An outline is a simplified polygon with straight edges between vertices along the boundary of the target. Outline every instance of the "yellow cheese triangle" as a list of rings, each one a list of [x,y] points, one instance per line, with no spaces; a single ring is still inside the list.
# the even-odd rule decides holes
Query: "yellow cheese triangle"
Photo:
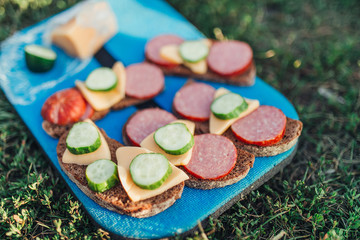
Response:
[[[118,170],[119,178],[123,186],[129,197],[133,201],[138,201],[150,198],[158,195],[188,179],[188,176],[181,170],[170,163],[172,169],[172,173],[167,179],[159,188],[152,190],[143,189],[137,186],[133,181],[130,174],[129,167],[132,160],[138,155],[142,153],[149,153],[152,152],[146,149],[137,147],[121,147],[117,149],[116,154],[118,165]]]
[[[67,148],[65,151],[62,158],[62,162],[65,163],[69,163],[81,165],[88,165],[99,159],[106,159],[111,160],[111,155],[109,147],[104,137],[100,131],[99,132],[100,137],[101,141],[101,144],[99,148],[95,151],[90,153],[78,155],[72,154]],[[91,120],[87,119],[83,122],[88,122],[96,126]]]
[[[211,113],[209,123],[210,129],[210,133],[216,134],[219,135],[223,134],[231,125],[239,119],[244,117],[246,116],[255,110],[259,107],[259,101],[245,98],[245,100],[248,104],[248,108],[243,112],[236,118],[227,120],[218,119],[213,113]],[[229,92],[231,92],[224,88],[219,88],[215,93],[214,95],[214,99]]]
[[[75,80],[75,84],[81,92],[84,97],[95,110],[98,111],[109,109],[113,105],[121,100],[125,97],[125,93],[126,75],[124,66],[119,62],[114,64],[113,70],[117,76],[118,80],[117,86],[113,89],[109,91],[99,92],[90,90],[86,87],[85,83],[79,80]]]
[[[197,74],[205,74],[207,71],[207,63],[205,59],[198,62],[194,63],[186,62],[185,60],[183,64],[187,67],[193,72]]]
[[[116,87],[119,93],[121,99],[125,98],[126,79],[126,71],[124,65],[122,64],[123,63],[118,61],[113,65],[112,69],[115,73],[118,79],[117,87]]]
[[[167,159],[173,164],[177,166],[180,165],[185,165],[190,161],[193,149],[193,147],[187,152],[181,155],[174,155],[168,154],[159,147],[156,143],[153,136],[155,132],[153,132],[144,139],[140,144],[140,146],[149,150],[153,152],[160,153],[166,156]],[[187,127],[191,134],[194,135],[195,128],[195,124],[191,121],[185,120],[177,120],[172,122],[173,123],[177,122],[184,123]]]
[[[171,44],[161,47],[160,51],[160,55],[163,59],[175,64],[182,64],[183,62],[183,60],[180,55],[178,45],[174,44]]]

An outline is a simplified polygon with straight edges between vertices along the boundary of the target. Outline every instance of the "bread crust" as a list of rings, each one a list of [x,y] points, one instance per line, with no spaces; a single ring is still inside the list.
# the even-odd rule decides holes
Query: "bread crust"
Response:
[[[166,191],[160,195],[147,199],[135,202],[130,199],[120,182],[114,187],[102,193],[98,193],[91,190],[88,186],[85,174],[86,166],[82,165],[63,163],[61,159],[66,149],[66,138],[68,134],[67,130],[60,138],[57,147],[57,155],[60,166],[70,179],[89,197],[101,206],[116,212],[134,217],[141,218],[150,217],[163,211],[172,205],[176,200],[180,198],[184,187],[184,182],[177,185]],[[117,163],[116,156],[116,150],[123,145],[115,140],[108,137],[102,129],[101,131],[109,146],[111,154],[112,161]]]
[[[193,72],[189,69],[181,64],[174,67],[168,67],[162,66],[152,62],[148,59],[145,60],[157,65],[161,69],[165,75],[170,75],[181,76],[191,78],[206,80],[214,82],[224,83],[233,85],[242,86],[252,86],[255,82],[256,72],[256,68],[254,60],[248,69],[244,73],[237,75],[229,77],[225,77],[217,74],[209,69],[205,74],[197,74]]]

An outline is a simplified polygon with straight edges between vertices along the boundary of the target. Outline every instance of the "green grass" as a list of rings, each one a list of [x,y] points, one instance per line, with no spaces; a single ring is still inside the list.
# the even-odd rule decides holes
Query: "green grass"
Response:
[[[211,225],[204,228],[210,239],[360,239],[360,91],[360,28],[359,19],[360,1],[313,0],[299,1],[273,0],[261,1],[169,0],[173,5],[208,37],[220,36],[219,29],[226,38],[248,41],[253,48],[259,76],[284,94],[295,106],[304,124],[304,128],[297,153],[291,164],[264,185],[237,203],[217,219],[211,219]],[[1,93],[0,105],[0,238],[25,239],[40,238],[51,239],[107,238],[108,234],[93,224],[75,199],[67,190],[64,183],[56,174],[11,106]],[[29,5],[19,0],[0,0],[0,40],[4,39],[15,31],[38,21],[75,3],[75,1],[31,1]],[[190,238],[201,239],[200,234]]]

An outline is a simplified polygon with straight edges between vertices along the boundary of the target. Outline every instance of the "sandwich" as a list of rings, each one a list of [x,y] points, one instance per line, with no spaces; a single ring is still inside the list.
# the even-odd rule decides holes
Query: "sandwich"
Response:
[[[42,126],[46,133],[54,138],[58,138],[76,122],[89,118],[93,120],[97,120],[102,118],[107,115],[111,109],[118,110],[130,106],[142,103],[158,95],[164,88],[164,77],[161,71],[157,66],[147,63],[143,63],[133,64],[125,68],[121,62],[116,62],[111,69],[103,67],[95,69],[90,73],[85,81],[76,80],[74,88],[59,91],[50,96],[44,103],[41,113],[44,120]]]
[[[154,153],[146,149],[137,147],[126,147],[115,140],[108,137],[104,131],[99,129],[91,120],[87,119],[86,121],[75,123],[71,129],[60,137],[57,147],[57,154],[59,163],[62,169],[67,175],[85,194],[96,202],[101,206],[116,212],[139,218],[150,217],[163,211],[172,205],[176,200],[180,198],[184,187],[184,182],[188,177],[184,172],[170,163],[163,155]],[[157,163],[155,168],[147,163],[150,161]],[[147,177],[143,178],[144,172],[151,173]]]
[[[161,68],[165,75],[174,75],[187,77],[242,86],[249,86],[255,83],[256,70],[253,58],[253,51],[249,44],[244,42],[235,40],[219,41],[207,39],[191,40],[185,40],[175,35],[159,35],[148,41],[145,47],[145,55],[146,61],[153,63]]]

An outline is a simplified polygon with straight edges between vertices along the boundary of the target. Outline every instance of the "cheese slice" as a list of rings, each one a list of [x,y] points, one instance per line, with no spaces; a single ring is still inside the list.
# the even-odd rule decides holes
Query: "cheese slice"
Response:
[[[184,61],[184,63],[183,64],[193,72],[197,74],[205,74],[207,71],[207,63],[205,58],[204,60],[198,61],[200,62],[192,63]]]
[[[130,174],[129,167],[132,160],[138,155],[144,153],[148,153],[152,152],[144,148],[134,147],[119,147],[116,152],[116,156],[118,164],[118,170],[119,178],[123,186],[129,197],[133,201],[138,201],[150,198],[158,195],[188,179],[188,176],[181,170],[170,163],[172,169],[172,173],[167,179],[159,188],[152,190],[143,189],[137,186],[133,181]]]
[[[248,104],[248,108],[243,112],[236,118],[225,120],[220,119],[216,117],[213,113],[211,113],[209,122],[210,132],[211,133],[219,135],[223,134],[231,125],[239,119],[244,117],[248,115],[259,107],[260,104],[258,100],[254,100],[245,98],[245,100]],[[230,91],[224,88],[220,88],[215,92],[214,97],[214,99],[220,96],[230,92]]]
[[[120,63],[119,61],[113,65],[112,69],[115,73],[118,79],[117,88],[119,92],[120,98],[120,100],[124,98],[125,98],[126,78],[126,71],[124,66],[121,61]]]
[[[190,161],[193,149],[193,147],[185,153],[180,155],[172,155],[167,153],[159,147],[156,143],[154,139],[154,136],[155,132],[153,132],[144,139],[140,144],[140,146],[149,150],[153,152],[160,153],[166,156],[167,159],[173,164],[177,166],[180,165],[185,165]],[[191,134],[194,135],[195,127],[195,123],[191,121],[185,120],[178,120],[171,122],[174,123],[184,123],[187,127]]]
[[[106,159],[110,160],[111,159],[111,155],[109,147],[104,137],[100,131],[99,132],[100,137],[101,141],[101,144],[99,148],[95,151],[90,153],[78,155],[72,154],[67,148],[65,151],[62,158],[62,162],[65,163],[83,165],[88,165],[99,159]],[[91,120],[87,119],[83,122],[88,122],[96,126]]]
[[[182,64],[183,62],[183,60],[179,53],[179,49],[178,45],[174,44],[171,44],[161,47],[160,52],[160,57],[163,58],[163,59],[175,64]]]
[[[193,72],[197,74],[205,74],[207,71],[207,64],[206,59],[200,61],[195,63],[192,63],[184,61],[179,53],[179,46],[175,44],[164,45],[160,50],[160,56],[164,59],[172,63],[177,64],[182,64],[188,68]],[[207,39],[206,39],[199,40],[210,48],[212,44],[211,40]]]
[[[104,43],[108,41],[117,31],[117,21],[115,16],[108,4],[103,1],[101,2],[89,3],[84,6],[71,20],[55,29],[52,33],[52,42],[56,45],[63,49],[70,55],[84,59],[90,57],[102,47]]]
[[[212,45],[212,41],[211,40],[206,38],[207,39],[203,39],[201,40],[209,49]]]
[[[84,97],[95,110],[98,111],[109,109],[113,105],[121,100],[125,97],[125,93],[126,75],[124,66],[120,62],[114,63],[113,69],[118,79],[117,86],[113,89],[109,91],[99,92],[90,90],[86,87],[85,83],[79,80],[75,80],[75,84],[81,92]]]

